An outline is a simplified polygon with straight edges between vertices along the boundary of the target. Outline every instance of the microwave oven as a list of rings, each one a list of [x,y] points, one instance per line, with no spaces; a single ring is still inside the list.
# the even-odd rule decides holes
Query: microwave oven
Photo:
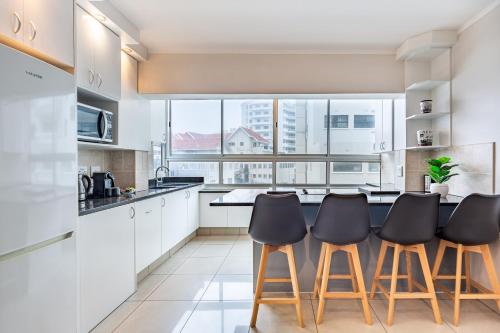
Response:
[[[113,113],[105,110],[79,103],[77,105],[77,137],[79,141],[85,141],[103,143],[113,143]]]

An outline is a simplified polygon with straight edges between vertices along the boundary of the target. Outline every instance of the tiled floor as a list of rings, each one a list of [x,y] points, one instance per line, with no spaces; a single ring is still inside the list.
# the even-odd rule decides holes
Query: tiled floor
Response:
[[[441,299],[440,306],[445,322],[442,326],[434,323],[431,308],[426,301],[397,301],[394,324],[390,327],[386,326],[387,302],[379,298],[370,301],[374,322],[372,326],[364,324],[361,307],[358,301],[344,300],[328,301],[325,311],[324,322],[316,327],[314,319],[317,308],[317,300],[311,300],[308,294],[303,295],[303,314],[306,326],[303,330],[297,326],[294,308],[290,305],[260,305],[256,330],[248,327],[251,313],[253,296],[252,287],[252,244],[248,236],[203,236],[194,239],[140,283],[137,292],[133,295],[98,326],[92,333],[122,332],[126,333],[201,332],[205,333],[276,332],[414,332],[420,333],[449,332],[479,333],[500,332],[500,313],[494,309],[495,303],[484,303],[477,301],[462,301],[461,322],[458,328],[451,324],[453,310],[451,301]]]

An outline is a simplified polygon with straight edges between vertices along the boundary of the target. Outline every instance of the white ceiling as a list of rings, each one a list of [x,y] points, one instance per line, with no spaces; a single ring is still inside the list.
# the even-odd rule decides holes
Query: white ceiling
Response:
[[[142,42],[152,53],[288,53],[373,52],[388,53],[393,51],[407,38],[430,30],[443,29],[456,29],[496,0],[278,0],[111,0],[114,6],[118,9],[139,28]]]

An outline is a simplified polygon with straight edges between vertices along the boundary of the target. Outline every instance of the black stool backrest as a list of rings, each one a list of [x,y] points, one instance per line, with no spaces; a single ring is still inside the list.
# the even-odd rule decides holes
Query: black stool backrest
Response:
[[[463,199],[451,215],[447,225],[443,228],[442,233],[445,238],[455,242],[467,245],[471,245],[488,244],[498,239],[500,216],[500,195],[493,195],[471,194]]]
[[[440,194],[430,194],[404,193],[398,197],[392,206],[387,216],[379,235],[384,239],[397,243],[405,245],[415,244],[428,242],[434,237],[438,223],[439,214]]]
[[[315,224],[311,229],[311,233],[316,239],[333,244],[340,245],[352,244],[361,242],[368,236],[370,229],[370,220],[369,209],[366,195],[362,193],[358,194],[338,194],[330,193],[324,197],[316,218]]]
[[[256,197],[249,228],[249,233],[254,240],[261,243],[271,245],[283,245],[296,243],[304,238],[307,233],[306,225],[301,205],[298,196],[294,194],[276,195],[260,194]]]

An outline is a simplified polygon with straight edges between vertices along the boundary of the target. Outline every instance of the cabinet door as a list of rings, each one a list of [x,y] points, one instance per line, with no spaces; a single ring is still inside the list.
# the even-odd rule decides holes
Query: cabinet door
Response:
[[[136,244],[135,248],[136,264],[136,272],[137,274],[161,256],[161,197],[155,197],[153,198],[136,202],[135,231],[135,238]]]
[[[119,102],[118,123],[118,144],[121,148],[145,151],[150,149],[150,101],[137,93],[137,61],[122,51],[121,56],[121,83],[122,89],[121,98]]]
[[[375,153],[377,153],[381,152],[382,148],[383,134],[383,111],[378,109],[375,112],[375,141],[374,146],[373,148]]]
[[[75,6],[75,15],[76,39],[76,76],[77,86],[89,90],[93,90],[95,80],[93,44],[93,32],[97,30],[96,28],[100,23],[88,13],[78,6]]]
[[[134,212],[133,203],[84,216],[79,218],[79,247],[80,301],[80,332],[88,332],[132,294],[135,289],[134,242]]]
[[[167,125],[166,120],[166,116],[167,112],[166,107],[166,101],[162,100],[151,101],[151,126],[150,124],[151,130],[151,141],[155,142],[166,143],[166,129]]]
[[[2,0],[0,3],[0,34],[5,36],[19,41],[23,41],[23,0]]]
[[[73,38],[73,16],[73,11],[74,5],[73,1],[63,0],[24,0],[24,43],[70,67],[74,67]]]
[[[393,109],[392,100],[384,100],[383,103],[382,119],[383,123],[382,128],[382,151],[393,151]]]
[[[250,223],[251,215],[252,215],[253,207],[249,206],[250,207],[228,207],[228,227],[244,227],[248,228]]]
[[[119,100],[121,96],[121,45],[120,38],[102,24],[99,24],[97,33],[94,40],[95,56],[95,66],[96,78],[95,85],[97,92],[113,99]]]
[[[188,219],[186,236],[187,236],[199,228],[199,195],[198,191],[203,187],[198,186],[193,188],[188,189],[188,194],[189,192],[188,198],[187,211]]]
[[[165,208],[166,226],[165,230],[166,248],[170,249],[178,243],[185,237],[187,228],[187,195],[186,191],[182,190],[165,195]]]
[[[227,207],[218,207],[210,206],[210,202],[225,194],[226,193],[200,193],[200,227],[227,227],[228,224],[227,215],[228,210]]]

